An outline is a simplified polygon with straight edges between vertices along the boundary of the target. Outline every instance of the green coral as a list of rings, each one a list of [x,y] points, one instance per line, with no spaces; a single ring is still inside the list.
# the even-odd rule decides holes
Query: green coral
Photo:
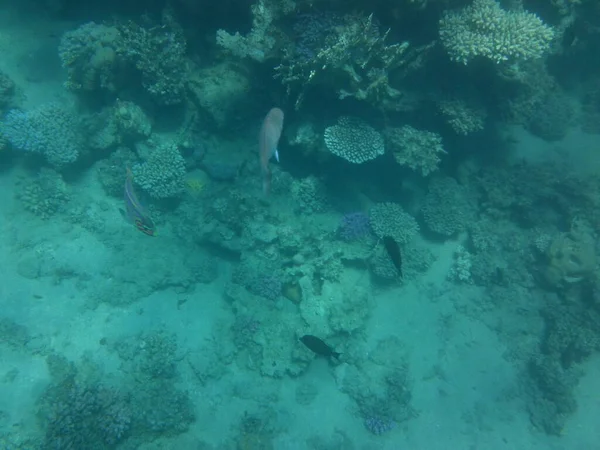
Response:
[[[423,130],[419,130],[407,125],[397,128],[391,128],[386,131],[386,136],[396,161],[401,165],[410,167],[413,171],[420,171],[424,177],[437,170],[440,160],[439,154],[446,153],[442,145],[442,139],[439,134]]]
[[[534,14],[524,11],[506,11],[501,8],[500,4],[493,0],[475,0],[472,4],[458,11],[447,12],[440,21],[439,28],[440,37],[443,45],[453,61],[467,64],[473,59],[480,56],[490,59],[496,63],[507,62],[516,62],[540,58],[549,50],[551,42],[555,34],[552,28],[544,24],[541,19]]]
[[[333,154],[356,164],[360,164],[373,159],[385,153],[384,140],[381,134],[372,127],[361,120],[356,118],[343,116],[339,118],[336,125],[326,128],[324,138],[327,149]]]
[[[394,238],[399,244],[407,244],[419,231],[419,226],[414,217],[404,211],[402,207],[398,204],[389,202],[375,204],[369,211],[369,217],[371,226],[375,234],[380,238],[387,236]]]

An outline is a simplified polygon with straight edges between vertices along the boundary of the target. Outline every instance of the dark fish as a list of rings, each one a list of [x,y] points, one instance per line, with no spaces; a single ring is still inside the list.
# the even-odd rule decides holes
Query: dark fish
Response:
[[[402,259],[400,249],[398,244],[393,238],[389,236],[385,236],[383,239],[383,243],[386,250],[390,259],[395,267],[400,277],[403,277],[402,270]]]
[[[146,209],[143,207],[136,194],[133,185],[133,175],[130,169],[127,167],[127,176],[124,189],[124,199],[126,211],[120,211],[124,217],[135,225],[138,230],[150,236],[154,236],[156,231],[155,226]]]
[[[316,354],[330,358],[331,356],[339,359],[340,353],[336,352],[324,342],[320,339],[314,336],[310,335],[305,335],[300,338],[301,342],[308,348]]]

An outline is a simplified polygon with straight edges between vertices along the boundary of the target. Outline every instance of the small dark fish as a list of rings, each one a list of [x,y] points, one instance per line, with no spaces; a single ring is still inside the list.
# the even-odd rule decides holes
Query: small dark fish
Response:
[[[128,220],[134,224],[138,230],[147,235],[151,236],[155,236],[156,229],[154,224],[148,213],[139,200],[135,192],[133,185],[133,175],[130,169],[127,167],[127,176],[124,189],[124,199],[126,211],[120,210],[122,215]]]
[[[398,244],[394,238],[389,236],[383,236],[383,245],[385,248],[385,250],[392,261],[392,263],[398,272],[398,276],[402,277],[402,255],[400,252],[400,248]]]
[[[315,336],[309,335],[305,335],[300,338],[300,340],[305,346],[318,355],[324,356],[328,358],[332,356],[339,359],[340,353],[336,352],[323,341]]]

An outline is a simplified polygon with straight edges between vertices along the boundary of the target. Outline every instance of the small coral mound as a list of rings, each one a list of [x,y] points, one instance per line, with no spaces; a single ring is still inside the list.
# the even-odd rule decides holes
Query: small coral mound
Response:
[[[493,0],[475,0],[472,4],[458,11],[446,13],[440,21],[440,27],[439,32],[442,43],[452,60],[467,64],[473,59],[480,56],[487,58],[497,63],[506,62],[512,63],[540,58],[548,51],[554,35],[553,29],[543,23],[541,19],[534,14],[524,11],[506,11],[501,8],[500,4]]]
[[[575,221],[570,232],[557,235],[550,244],[546,252],[548,263],[545,269],[544,274],[546,281],[553,287],[563,287],[575,284],[592,278],[596,269],[595,239],[591,228],[586,224]]]
[[[465,230],[467,226],[474,218],[475,214],[470,192],[464,187],[460,185],[453,178],[447,177],[434,180],[430,183],[429,190],[422,208],[423,217],[428,228],[432,231],[444,236],[451,236]]]
[[[176,146],[167,144],[160,146],[150,153],[150,155],[146,161],[133,167],[134,182],[153,198],[158,199],[164,199],[178,197],[185,192],[185,177],[186,175],[185,162]]]
[[[407,125],[397,128],[391,128],[386,131],[386,135],[390,147],[396,161],[401,165],[410,167],[413,171],[420,171],[423,176],[427,176],[431,173],[437,170],[440,160],[439,154],[446,153],[442,145],[442,140],[439,134],[423,130],[419,130]]]
[[[467,101],[463,99],[454,98],[450,99],[441,100],[437,105],[438,110],[442,115],[447,123],[456,134],[464,136],[483,130],[485,126],[485,122],[487,117],[487,113],[483,107],[474,101]]]
[[[375,234],[379,237],[389,236],[393,238],[400,244],[408,243],[419,231],[419,226],[414,217],[404,211],[400,204],[387,202],[374,205],[369,211],[369,215],[371,226]]]
[[[336,125],[326,128],[324,135],[325,143],[329,151],[333,154],[357,165],[376,158],[384,153],[384,141],[382,135],[373,128],[359,119],[351,117],[344,116],[339,118]]]
[[[53,170],[47,168],[43,168],[34,180],[27,179],[24,184],[20,185],[16,195],[25,209],[44,220],[48,219],[55,214],[62,211],[70,200],[70,196],[68,188],[61,175]]]
[[[112,92],[116,91],[116,75],[115,71],[118,65],[117,50],[121,44],[121,36],[119,31],[116,27],[103,25],[89,22],[74,30],[66,32],[61,38],[59,49],[59,56],[63,66],[67,71],[66,87],[74,91],[93,91],[99,89]]]
[[[57,169],[76,161],[82,149],[82,137],[80,131],[80,124],[76,117],[69,111],[56,103],[48,103],[29,111],[13,110],[9,111],[0,127],[2,133],[14,148],[21,151],[43,155],[48,162]]]

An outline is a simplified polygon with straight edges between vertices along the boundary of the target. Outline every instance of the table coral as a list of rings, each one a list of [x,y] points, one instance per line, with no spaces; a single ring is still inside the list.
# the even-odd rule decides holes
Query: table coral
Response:
[[[359,164],[374,159],[383,154],[385,149],[383,136],[372,127],[358,118],[344,116],[339,118],[337,124],[329,127],[325,129],[324,138],[327,149],[333,154],[347,160],[352,163]]]

